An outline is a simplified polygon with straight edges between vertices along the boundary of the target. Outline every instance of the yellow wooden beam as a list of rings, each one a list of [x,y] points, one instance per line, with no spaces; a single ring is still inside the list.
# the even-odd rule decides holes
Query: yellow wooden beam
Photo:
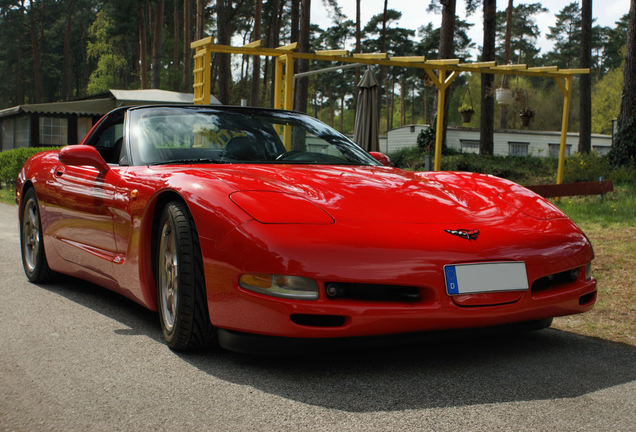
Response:
[[[296,49],[298,44],[297,42],[293,42],[293,43],[282,46],[280,46],[274,49],[281,51],[292,51]]]
[[[263,41],[261,40],[257,40],[243,46],[243,47],[248,48],[258,48],[262,47],[263,43]]]
[[[412,63],[421,62],[425,62],[427,57],[423,56],[393,56],[395,57],[390,57],[390,60],[400,62]]]
[[[315,52],[317,55],[334,56],[349,56],[349,51],[345,49],[334,49],[330,50],[319,50]]]
[[[437,65],[441,66],[448,65],[457,65],[461,62],[460,61],[459,59],[430,59],[432,60],[427,60],[426,63],[428,65]]]
[[[575,68],[571,69],[561,69],[553,73],[563,75],[584,74],[589,74],[591,69],[587,68]]]
[[[377,59],[387,59],[388,57],[387,53],[354,53],[352,58],[359,59],[370,59],[368,60]]]
[[[490,68],[490,69],[495,70],[515,70],[513,71],[522,70],[527,70],[527,65],[525,64],[507,64],[505,65],[497,65]]]
[[[458,64],[458,67],[473,69],[477,69],[488,68],[495,66],[496,66],[496,61],[483,61],[485,62],[480,62],[462,63]]]
[[[553,66],[547,66],[531,67],[527,68],[528,71],[537,72],[551,72],[558,71],[559,67],[555,65]]]
[[[190,45],[192,49],[194,49],[205,46],[205,45],[214,44],[215,39],[213,38],[215,37],[209,36],[211,37],[206,37],[193,42],[192,41]]]

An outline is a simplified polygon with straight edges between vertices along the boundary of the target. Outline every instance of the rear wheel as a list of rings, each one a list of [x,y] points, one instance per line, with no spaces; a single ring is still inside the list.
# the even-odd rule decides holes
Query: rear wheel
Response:
[[[177,200],[167,204],[162,211],[156,231],[155,275],[159,315],[163,335],[169,347],[175,350],[186,350],[208,345],[214,338],[214,331],[209,319],[201,255],[196,231],[186,206]]]
[[[24,271],[29,281],[36,283],[43,283],[51,281],[53,277],[53,273],[49,268],[44,249],[43,238],[38,202],[35,192],[33,188],[29,188],[23,196],[21,214],[20,229],[21,252]]]

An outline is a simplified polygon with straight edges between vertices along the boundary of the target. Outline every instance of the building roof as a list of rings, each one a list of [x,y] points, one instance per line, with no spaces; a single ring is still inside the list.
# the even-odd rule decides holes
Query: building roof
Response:
[[[193,104],[193,94],[154,89],[136,90],[122,90],[112,89],[107,93],[91,98],[72,101],[34,104],[26,104],[0,110],[0,118],[25,113],[56,114],[71,114],[89,116],[95,116],[102,115],[117,107],[122,106],[153,104]],[[217,98],[211,95],[211,104],[220,104]]]

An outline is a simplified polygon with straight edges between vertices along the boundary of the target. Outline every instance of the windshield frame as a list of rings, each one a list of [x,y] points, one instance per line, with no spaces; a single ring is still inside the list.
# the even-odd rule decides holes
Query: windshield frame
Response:
[[[310,116],[298,112],[260,108],[225,106],[193,105],[154,105],[150,106],[131,107],[126,113],[125,126],[125,144],[128,148],[128,154],[130,158],[130,164],[138,166],[188,164],[253,164],[257,165],[268,164],[285,165],[330,165],[381,166],[381,164],[367,152],[347,137],[324,123]],[[277,123],[299,125],[306,129],[310,133],[336,147],[346,157],[353,160],[336,161],[331,159],[318,161],[306,160],[232,160],[221,158],[204,157],[200,158],[195,156],[178,159],[147,161],[140,154],[133,132],[139,119],[152,115],[153,111],[166,111],[167,109],[186,114],[190,112],[202,114],[241,114],[257,118],[272,119]]]

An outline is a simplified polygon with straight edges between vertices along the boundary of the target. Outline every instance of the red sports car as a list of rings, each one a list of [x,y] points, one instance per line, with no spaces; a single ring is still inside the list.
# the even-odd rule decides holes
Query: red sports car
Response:
[[[107,287],[153,310],[157,310],[165,340],[172,349],[183,350],[207,344],[215,339],[227,347],[238,337],[337,338],[528,322],[535,327],[549,327],[552,317],[591,310],[596,298],[596,281],[589,275],[593,252],[587,237],[558,208],[529,190],[499,177],[463,172],[410,172],[381,165],[382,154],[369,154],[341,134],[313,118],[298,113],[254,108],[195,106],[122,107],[102,117],[80,144],[35,155],[25,163],[17,180],[22,259],[27,277],[34,282],[47,282],[56,272],[70,275]]]

